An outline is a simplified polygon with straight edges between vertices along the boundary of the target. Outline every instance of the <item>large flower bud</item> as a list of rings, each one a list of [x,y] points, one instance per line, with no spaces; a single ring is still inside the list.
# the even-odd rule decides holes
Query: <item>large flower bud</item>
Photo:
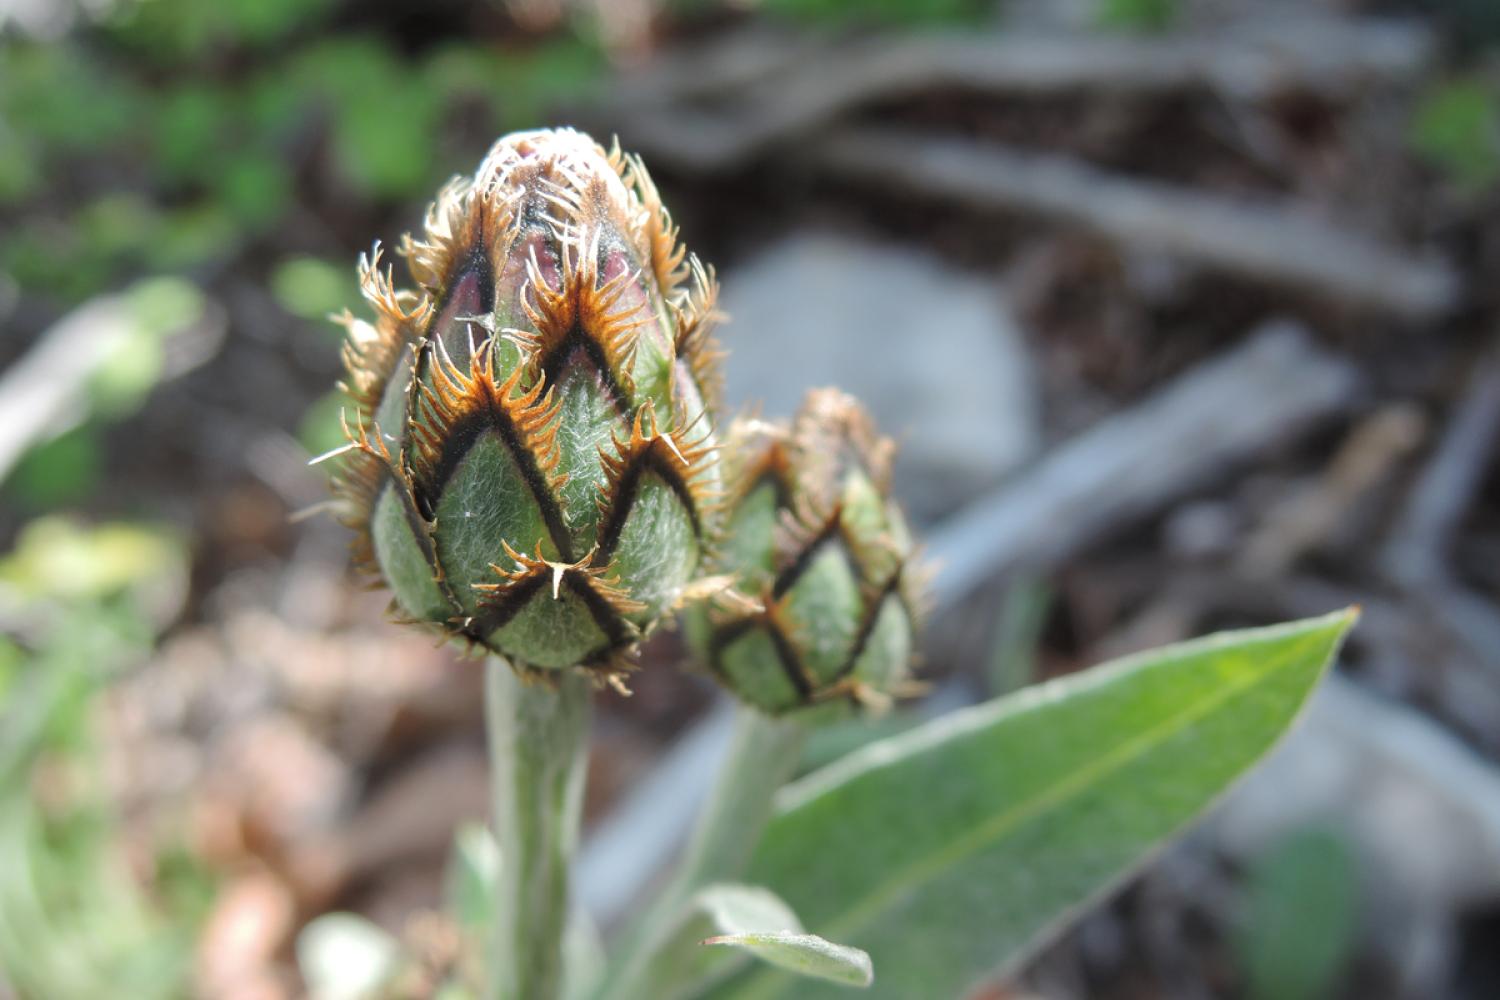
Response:
[[[717,382],[717,353],[709,337],[716,287],[711,273],[678,244],[675,229],[641,163],[571,130],[516,133],[498,140],[472,179],[455,178],[429,210],[422,239],[405,238],[402,248],[419,291],[397,291],[377,252],[360,264],[363,291],[376,315],[372,324],[346,316],[350,458],[337,483],[347,522],[357,530],[356,560],[389,583],[402,616],[431,624],[534,670],[585,666],[615,675],[643,633],[677,604],[697,572],[719,476],[710,415]]]
[[[693,615],[688,622],[689,639],[715,675],[745,701],[772,715],[827,701],[881,707],[907,686],[918,600],[911,560],[912,542],[902,514],[888,493],[894,443],[877,435],[869,418],[854,399],[835,389],[812,390],[790,426],[741,419],[732,426],[726,446],[727,519],[716,558],[722,571],[735,574],[737,594]]]

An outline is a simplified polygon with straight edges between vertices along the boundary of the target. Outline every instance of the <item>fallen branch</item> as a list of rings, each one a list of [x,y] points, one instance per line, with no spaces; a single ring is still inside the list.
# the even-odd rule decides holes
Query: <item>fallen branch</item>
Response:
[[[1492,602],[1467,589],[1449,573],[1444,556],[1452,543],[1459,522],[1474,501],[1500,445],[1500,343],[1496,344],[1477,368],[1438,445],[1421,474],[1382,558],[1383,573],[1413,600],[1419,602],[1466,647],[1473,662],[1488,672],[1492,684],[1500,668],[1500,614]]]
[[[918,35],[855,40],[809,52],[807,44],[761,32],[739,34],[704,52],[696,49],[670,57],[663,68],[625,82],[615,106],[631,142],[704,170],[738,167],[773,147],[808,135],[864,106],[944,89],[997,96],[1059,97],[1080,94],[1145,97],[1203,89],[1234,101],[1259,101],[1284,92],[1315,92],[1327,98],[1343,97],[1373,79],[1405,79],[1419,73],[1434,52],[1430,31],[1411,23],[1307,17],[1292,23],[1258,18],[1213,35],[1133,37],[1093,33],[1004,33],[975,35]],[[728,98],[720,114],[660,105]]]
[[[1317,349],[1301,329],[1285,322],[1263,327],[1244,344],[1192,370],[1133,408],[1115,415],[1049,453],[1013,483],[951,518],[929,541],[929,551],[941,564],[935,583],[938,604],[953,604],[986,580],[1020,566],[1056,566],[1109,533],[1158,510],[1273,445],[1283,443],[1353,405],[1359,381],[1354,367]]]
[[[1392,479],[1400,465],[1423,441],[1427,424],[1420,411],[1410,403],[1394,403],[1360,420],[1311,482],[1291,490],[1265,513],[1261,524],[1245,540],[1234,561],[1239,573],[1266,581],[1280,580],[1301,557],[1328,544],[1350,530],[1351,519],[1376,491]]]
[[[1442,573],[1442,555],[1452,543],[1457,525],[1471,504],[1500,445],[1500,340],[1476,369],[1438,445],[1421,472],[1382,559],[1388,575],[1395,580],[1418,584]]]
[[[71,311],[38,336],[35,344],[0,376],[0,481],[4,478],[28,449],[74,428],[90,415],[87,387],[100,370],[137,336],[142,323],[128,292],[98,297]],[[176,377],[207,360],[224,336],[227,322],[223,309],[205,299],[202,316],[183,328],[163,332],[164,379]]]
[[[896,130],[868,128],[839,132],[812,146],[806,155],[820,168],[843,177],[887,185],[916,195],[957,201],[983,211],[1016,211],[1077,225],[1122,246],[1152,249],[1256,280],[1282,285],[1419,318],[1443,313],[1455,305],[1460,289],[1458,276],[1448,267],[1350,233],[1283,201],[1234,201],[1169,184],[1125,178],[1063,156],[1024,152],[997,145]]]

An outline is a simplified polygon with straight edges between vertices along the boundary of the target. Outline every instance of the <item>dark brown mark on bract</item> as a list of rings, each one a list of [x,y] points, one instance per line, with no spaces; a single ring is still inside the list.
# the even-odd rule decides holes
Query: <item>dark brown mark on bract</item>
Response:
[[[541,569],[504,589],[495,603],[488,605],[476,619],[471,632],[485,641],[495,631],[510,623],[532,598],[551,600],[552,575],[550,569]],[[589,583],[584,573],[573,570],[565,572],[560,585],[579,599],[607,640],[606,647],[589,653],[586,659],[596,659],[629,643],[635,637],[631,627]]]
[[[562,516],[561,508],[552,494],[550,486],[535,457],[525,448],[506,414],[493,408],[486,408],[453,426],[446,441],[430,487],[431,496],[423,496],[424,515],[430,520],[436,514],[436,499],[480,437],[485,431],[494,431],[511,457],[537,503],[550,537],[563,562],[575,561],[573,543]]]
[[[901,573],[899,568],[881,589],[871,604],[857,634],[848,657],[835,674],[835,678],[841,678],[851,673],[855,665],[867,645],[886,603],[892,596],[896,595],[901,582]],[[897,596],[898,603],[902,603],[903,613],[907,613],[904,604]],[[911,618],[908,612],[908,623]]]
[[[702,531],[699,513],[689,485],[683,477],[676,457],[664,453],[664,448],[652,446],[632,462],[617,485],[617,491],[608,522],[602,526],[599,537],[600,561],[606,561],[612,557],[630,512],[639,494],[641,479],[646,472],[654,472],[674,493],[687,510],[696,537],[701,538]]]
[[[773,597],[780,599],[792,588],[824,545],[835,540],[842,540],[842,513],[837,511],[828,520],[822,529],[805,545],[792,562],[777,575],[772,588]]]
[[[451,428],[430,481],[418,493],[419,512],[429,521],[435,516],[438,497],[462,460],[486,430],[494,430],[511,456],[538,505],[552,541],[564,561],[574,560],[573,545],[559,505],[553,495],[546,477],[503,412],[487,407]],[[422,365],[435,363],[433,338],[447,333],[447,326],[461,317],[486,314],[493,309],[494,291],[489,265],[480,242],[468,255],[465,268],[453,283],[442,308],[429,327],[429,335],[422,349]],[[444,342],[457,365],[472,364],[466,335],[456,343],[451,340]]]
[[[801,703],[807,703],[812,698],[812,685],[795,650],[777,625],[766,616],[761,615],[732,622],[718,628],[711,636],[709,660],[715,672],[726,681],[730,679],[720,663],[724,650],[732,643],[743,636],[753,628],[764,628],[776,651],[778,665],[794,689]]]
[[[623,416],[629,414],[629,402],[623,389],[616,380],[602,346],[580,326],[575,325],[568,335],[545,357],[540,360],[539,369],[552,385],[561,385],[563,375],[581,352],[592,369],[599,385],[608,396],[618,413]]]

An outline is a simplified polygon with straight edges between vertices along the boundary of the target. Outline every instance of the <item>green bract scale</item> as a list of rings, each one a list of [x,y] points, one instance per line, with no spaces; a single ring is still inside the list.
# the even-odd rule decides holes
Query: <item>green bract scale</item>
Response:
[[[612,678],[625,669],[640,637],[682,601],[696,575],[720,486],[712,419],[719,355],[711,339],[716,286],[711,272],[679,245],[676,231],[641,163],[569,129],[511,134],[498,141],[473,177],[450,181],[428,212],[422,239],[404,238],[402,249],[419,291],[397,290],[377,251],[359,263],[363,293],[376,314],[373,324],[345,315],[349,454],[336,484],[345,519],[357,531],[356,560],[391,586],[399,615],[436,626],[536,672],[584,666]]]
[[[828,701],[882,707],[908,686],[917,605],[910,537],[901,512],[887,494],[894,443],[875,434],[872,422],[854,399],[836,390],[811,391],[789,428],[756,420],[736,421],[726,443],[727,518],[716,556],[717,568],[735,576],[735,592],[688,616],[688,637],[713,673],[745,702],[773,715]]]

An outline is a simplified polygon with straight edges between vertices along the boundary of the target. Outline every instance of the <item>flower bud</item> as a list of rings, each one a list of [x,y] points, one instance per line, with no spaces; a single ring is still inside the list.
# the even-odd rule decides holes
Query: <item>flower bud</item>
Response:
[[[790,427],[756,420],[736,421],[726,444],[727,517],[716,557],[719,569],[735,575],[735,593],[688,617],[688,638],[715,676],[746,702],[772,715],[830,701],[882,708],[908,684],[917,606],[911,538],[900,510],[888,494],[894,443],[877,435],[871,421],[853,398],[832,388],[810,391]]]
[[[359,264],[363,293],[376,314],[373,324],[345,315],[349,458],[336,483],[345,519],[356,531],[355,560],[391,586],[398,611],[537,671],[585,666],[612,677],[624,669],[639,638],[677,604],[696,574],[720,480],[711,420],[719,356],[710,338],[716,287],[711,271],[687,254],[641,163],[569,129],[510,134],[497,142],[473,177],[450,181],[429,210],[422,239],[405,238],[402,249],[419,290],[397,290],[377,251]]]

